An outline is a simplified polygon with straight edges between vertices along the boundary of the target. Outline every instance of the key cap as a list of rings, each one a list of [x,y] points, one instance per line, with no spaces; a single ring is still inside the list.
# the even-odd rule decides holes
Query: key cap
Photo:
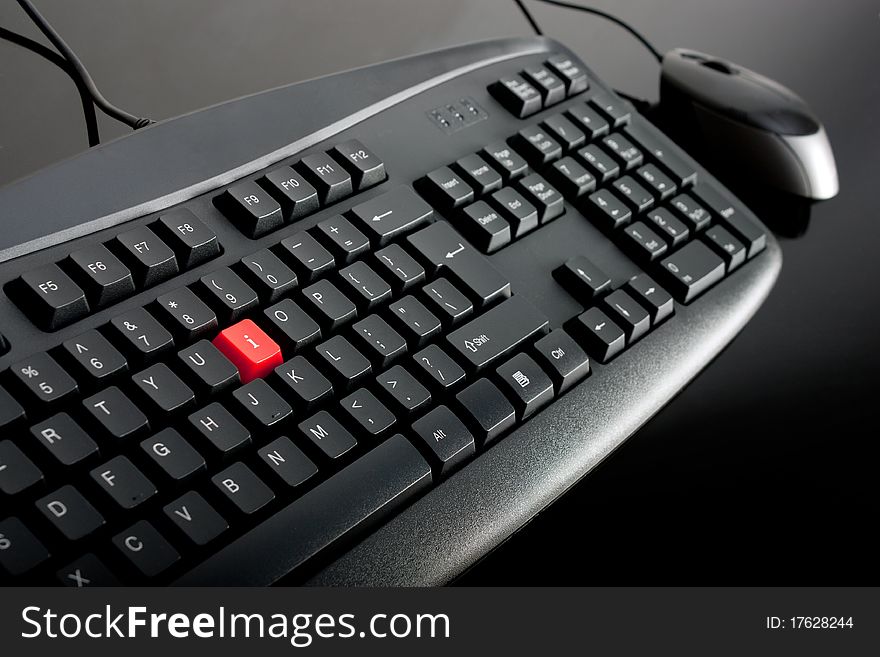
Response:
[[[347,430],[342,427],[327,411],[321,411],[297,426],[301,435],[315,445],[330,459],[335,459],[340,457],[356,446],[356,441]]]
[[[288,351],[299,352],[305,347],[319,340],[321,336],[320,326],[298,305],[290,299],[285,299],[265,310],[264,314],[268,321],[265,325],[273,337]]]
[[[620,198],[609,189],[602,189],[589,195],[582,205],[584,213],[600,227],[608,231],[621,227],[630,221],[632,214]]]
[[[556,141],[560,143],[565,151],[571,150],[583,146],[586,141],[586,136],[583,131],[562,114],[556,114],[546,119],[542,122],[542,126],[549,132]]]
[[[240,380],[238,368],[218,349],[210,342],[206,340],[201,340],[190,347],[181,351],[177,355],[177,359],[183,366],[184,373],[189,373],[189,380],[193,382],[201,392],[213,395],[239,384]]]
[[[325,242],[334,254],[338,263],[349,263],[368,250],[370,245],[366,236],[341,215],[336,215],[319,223],[317,227],[319,237],[323,236]]]
[[[136,405],[115,386],[111,386],[99,393],[83,400],[82,404],[90,417],[97,421],[99,426],[117,440],[123,440],[128,439],[148,429],[149,425],[147,418]]]
[[[40,352],[11,366],[10,370],[15,379],[28,391],[31,400],[38,404],[44,404],[57,403],[77,392],[78,386],[72,377],[64,371],[50,355],[44,352]]]
[[[614,159],[603,149],[597,144],[592,144],[576,152],[578,156],[593,173],[599,182],[606,182],[616,177],[620,172],[620,167]]]
[[[549,377],[531,357],[521,352],[495,370],[503,391],[514,403],[517,413],[517,417],[521,421],[529,417],[551,401],[554,395],[553,384]]]
[[[51,454],[57,463],[64,466],[74,466],[98,454],[98,446],[90,436],[72,419],[68,413],[58,413],[47,419],[32,426],[30,432],[36,441]]]
[[[153,359],[173,346],[173,339],[171,334],[157,322],[155,318],[142,308],[136,308],[113,318],[110,322],[111,335],[115,337],[141,362]]]
[[[102,244],[94,244],[72,253],[69,257],[69,263],[71,270],[86,293],[91,308],[105,307],[129,296],[135,292],[135,286],[131,271]]]
[[[362,388],[340,401],[340,405],[350,418],[354,424],[371,437],[377,437],[388,431],[396,423],[396,418],[371,392]]]
[[[254,181],[244,181],[232,185],[221,195],[215,201],[218,207],[228,218],[234,222],[241,232],[252,239],[261,237],[281,227],[284,223],[284,218],[280,204],[265,190]]]
[[[0,387],[0,429],[9,429],[25,419],[25,413],[24,409],[19,402],[14,399],[3,387]]]
[[[335,267],[334,257],[308,233],[301,232],[282,240],[281,246],[290,257],[299,274],[300,278],[306,282],[310,282],[323,275]]]
[[[341,326],[354,320],[357,316],[357,309],[354,303],[327,279],[323,279],[303,289],[303,306],[329,331],[333,331]]]
[[[210,274],[203,276],[200,280],[201,288],[207,292],[207,298],[217,311],[223,323],[235,321],[258,306],[258,298],[256,292],[228,267],[224,267]]]
[[[179,264],[182,269],[189,269],[204,263],[220,255],[221,249],[219,241],[215,232],[201,221],[192,211],[186,208],[179,208],[159,217],[155,225],[155,232],[174,250]]]
[[[339,538],[356,534],[363,525],[376,526],[427,488],[430,483],[431,469],[412,444],[397,433],[281,510],[179,579],[176,585],[196,585],[224,580],[231,585],[248,585],[269,584],[288,574],[320,552],[333,546]],[[291,528],[297,528],[294,541]]]
[[[500,211],[510,224],[514,238],[518,238],[537,227],[539,219],[537,211],[518,191],[511,187],[505,187],[490,196],[490,202]]]
[[[331,153],[353,177],[353,183],[355,191],[361,191],[382,182],[387,178],[384,164],[373,152],[368,149],[359,141],[352,139],[335,146]]]
[[[610,277],[584,256],[576,256],[568,259],[561,267],[554,271],[554,275],[561,284],[579,301],[585,305],[595,298],[610,290],[611,282]]]
[[[526,68],[522,73],[523,78],[532,84],[538,91],[541,95],[543,102],[545,108],[564,100],[566,95],[566,84],[552,72],[546,68],[539,66],[534,66]]]
[[[704,233],[704,241],[723,258],[727,266],[728,273],[746,261],[746,250],[742,243],[732,236],[730,232],[721,226],[710,226]]]
[[[269,172],[260,179],[260,183],[280,204],[285,218],[288,222],[301,218],[318,210],[320,204],[317,190],[296,171],[290,167],[282,167]]]
[[[675,150],[669,142],[656,136],[640,121],[636,121],[625,127],[625,132],[648,153],[671,175],[676,185],[680,187],[696,183],[697,175],[694,169],[685,163],[683,159],[676,154]]]
[[[395,365],[377,377],[377,382],[380,390],[388,401],[393,403],[394,409],[398,414],[411,415],[417,411],[426,408],[431,400],[431,393],[421,384],[405,369],[399,365]]]
[[[287,437],[282,436],[259,450],[260,457],[266,464],[269,470],[273,472],[277,478],[287,486],[293,488],[301,485],[317,474],[318,469],[310,459]]]
[[[52,331],[72,323],[85,316],[91,311],[84,292],[56,264],[49,264],[21,275],[17,289],[19,293],[16,302],[29,318],[43,330]]]
[[[286,387],[285,392],[293,394],[293,402],[297,407],[307,410],[323,402],[332,396],[333,390],[331,383],[307,360],[302,356],[297,356],[274,369],[276,380],[282,382]]]
[[[618,161],[622,166],[625,171],[636,168],[641,165],[644,159],[642,152],[636,146],[620,133],[613,133],[602,138],[601,142]]]
[[[511,226],[499,213],[491,208],[486,202],[481,200],[474,203],[463,209],[460,223],[462,230],[479,249],[488,254],[494,252],[510,243],[512,235]]]
[[[463,418],[474,430],[477,440],[483,445],[490,443],[513,426],[516,420],[515,409],[494,383],[485,378],[480,378],[456,395],[456,399],[464,414]]]
[[[596,188],[596,179],[586,168],[571,157],[564,157],[552,165],[548,172],[557,188],[568,198],[577,198]]]
[[[622,329],[609,319],[607,315],[598,308],[590,308],[576,318],[572,325],[572,331],[576,333],[588,352],[595,358],[604,364],[625,348],[625,335]]]
[[[77,378],[87,380],[91,384],[100,384],[119,374],[128,370],[128,364],[123,355],[108,342],[106,338],[97,331],[92,329],[76,337],[65,341],[62,345],[62,351],[67,357],[67,361],[72,365],[71,369]]]
[[[79,540],[92,533],[105,524],[104,518],[82,495],[77,489],[70,485],[65,485],[53,493],[42,498],[36,502],[37,508],[61,534],[71,541]]]
[[[458,417],[444,404],[433,409],[412,425],[412,429],[420,445],[425,448],[432,462],[435,480],[445,476],[475,454],[475,442],[473,437]]]
[[[193,543],[198,546],[204,546],[210,543],[225,532],[230,527],[224,518],[206,502],[203,497],[196,492],[190,491],[163,508],[163,513]]]
[[[421,346],[440,332],[442,327],[440,320],[413,296],[408,295],[397,302],[391,304],[390,308],[391,316],[406,338],[415,347]]]
[[[656,166],[652,164],[648,164],[639,168],[636,172],[637,176],[647,184],[659,199],[665,199],[674,194],[677,188],[674,182]]]
[[[395,292],[399,294],[424,281],[425,277],[425,269],[419,264],[397,244],[391,244],[375,253],[375,260],[379,272],[385,280],[390,281]]]
[[[345,294],[356,302],[364,311],[368,311],[392,298],[392,287],[385,281],[363,261],[359,261],[340,270],[339,274]]]
[[[520,180],[518,185],[529,202],[536,207],[541,225],[547,223],[564,213],[565,209],[563,196],[539,174],[531,174]]]
[[[50,558],[50,554],[39,539],[16,517],[11,517],[0,521],[0,567],[12,576],[22,575],[35,568]]]
[[[406,353],[407,349],[406,341],[380,316],[373,314],[358,322],[353,325],[354,335],[364,350],[379,369],[383,369],[396,359]]]
[[[603,91],[594,94],[589,103],[595,108],[601,111],[608,119],[613,127],[619,127],[630,122],[630,112],[626,103]]]
[[[178,412],[186,408],[195,402],[195,396],[192,390],[164,363],[158,363],[131,377],[135,387],[147,401],[153,414],[170,414]]]
[[[241,259],[242,272],[247,278],[249,283],[256,291],[264,303],[275,301],[291,291],[297,286],[297,275],[273,253],[267,249],[262,249],[256,253]]]
[[[464,381],[465,372],[451,357],[434,343],[414,355],[413,359],[416,364],[416,371],[422,373],[424,379],[440,391],[449,391],[456,387]]]
[[[566,112],[569,117],[585,132],[586,140],[591,141],[609,132],[609,125],[607,120],[596,111],[586,104],[580,104],[570,107]]]
[[[217,330],[218,324],[217,317],[213,310],[209,307],[186,286],[158,297],[156,301],[156,313],[157,317],[163,325],[170,326],[183,340],[187,342],[207,334],[212,334]]]
[[[244,514],[252,515],[273,501],[276,495],[243,463],[238,462],[211,478],[212,482],[235,507]]]
[[[473,201],[475,197],[473,188],[463,180],[462,176],[445,165],[427,174],[421,185],[426,195],[430,197],[437,206],[446,211],[463,206]]]
[[[364,377],[370,374],[372,368],[369,360],[353,347],[349,341],[340,335],[336,335],[318,346],[316,352],[320,362],[325,365],[325,369],[340,387],[344,389],[352,387]]]
[[[649,261],[655,260],[664,254],[667,250],[666,242],[656,233],[643,222],[639,221],[625,227],[623,230],[625,236],[624,241],[624,248],[626,248],[638,258]]]
[[[562,329],[555,329],[547,335],[537,341],[532,348],[532,352],[536,360],[544,371],[548,373],[553,381],[555,389],[557,395],[561,394],[586,377],[590,374],[590,365],[588,356],[574,340]]]
[[[203,457],[187,442],[180,435],[175,429],[167,428],[152,437],[145,440],[141,443],[141,449],[162,471],[167,478],[176,482],[181,482],[206,469],[206,463]]]
[[[701,230],[708,226],[711,220],[711,215],[708,210],[697,202],[693,197],[688,194],[679,194],[672,199],[669,203],[670,205],[688,225],[693,232]]]
[[[513,296],[446,336],[446,342],[453,348],[453,353],[462,357],[472,370],[479,371],[512,352],[529,339],[548,332],[549,321],[542,313],[520,296]]]
[[[156,487],[125,456],[118,456],[91,471],[91,478],[124,510],[134,509],[157,493]]]
[[[35,486],[43,481],[43,474],[31,460],[10,440],[2,440],[0,444],[0,490],[6,495],[15,495]]]
[[[351,211],[352,216],[359,228],[370,238],[374,245],[383,246],[397,237],[427,223],[433,216],[433,209],[409,187],[404,185],[353,207]]]
[[[671,247],[677,246],[686,241],[689,235],[688,227],[684,223],[671,213],[668,209],[662,207],[649,211],[646,215],[646,220],[658,230],[659,230]]]
[[[766,247],[766,235],[763,229],[747,215],[744,207],[726,198],[716,189],[704,181],[695,186],[693,191],[695,195],[708,205],[710,209],[720,217],[736,238],[741,239],[748,249],[747,257],[752,258]]]
[[[204,408],[188,417],[188,422],[195,430],[198,436],[204,439],[205,443],[214,448],[219,455],[227,455],[251,442],[250,433],[224,406],[217,402],[213,402]]]
[[[232,395],[243,415],[249,418],[252,424],[262,430],[267,430],[279,424],[291,415],[293,411],[290,405],[262,379],[256,379],[234,391]]]
[[[120,533],[113,537],[112,542],[127,560],[133,565],[146,577],[155,577],[163,573],[180,559],[178,552],[167,542],[149,522],[141,520],[125,531]]]
[[[490,92],[510,113],[519,118],[524,118],[542,109],[542,97],[534,86],[518,75],[505,76],[488,88]]]
[[[446,269],[473,295],[478,307],[483,307],[493,302],[510,296],[510,282],[496,270],[492,266],[484,256],[470,246],[447,222],[439,221],[408,237],[407,241],[431,267],[433,275]]]
[[[146,226],[142,226],[118,235],[111,245],[125,262],[131,271],[138,287],[143,288],[152,286],[177,274],[179,270],[175,253]]]
[[[655,326],[674,313],[674,301],[667,291],[658,285],[653,279],[642,273],[632,277],[627,283],[626,290],[650,313],[652,325]]]
[[[340,200],[352,194],[354,190],[352,176],[338,163],[326,153],[315,153],[304,158],[295,166],[315,187],[318,191],[322,204],[330,204]]]
[[[687,244],[660,262],[665,281],[674,296],[682,303],[688,303],[723,278],[725,271],[724,261],[707,246],[700,241],[694,241]]]
[[[614,181],[612,186],[618,194],[630,207],[635,213],[640,213],[650,208],[654,204],[654,199],[651,193],[647,191],[644,187],[634,181],[632,177],[625,176]]]
[[[501,140],[488,145],[482,151],[492,166],[494,166],[502,176],[504,181],[508,182],[524,176],[528,171],[528,165],[524,158],[514,149]]]
[[[502,176],[490,165],[486,161],[480,154],[472,154],[461,158],[456,161],[455,166],[463,175],[466,183],[475,190],[477,194],[483,195],[501,188],[503,181]]]
[[[459,324],[473,313],[473,304],[446,279],[442,277],[422,287],[423,294],[430,310],[435,314],[440,317],[443,324],[450,327]]]
[[[566,85],[567,93],[569,97],[582,92],[589,88],[589,81],[585,72],[579,63],[565,55],[559,54],[550,57],[547,61],[547,66],[557,73]]]
[[[628,344],[635,342],[650,329],[650,317],[647,311],[624,290],[617,290],[606,296],[603,302],[609,316],[617,325],[623,329],[626,335]]]
[[[56,572],[56,578],[62,585],[75,588],[108,587],[116,587],[121,585],[118,579],[93,553],[88,553]]]
[[[284,361],[280,347],[251,320],[245,319],[224,330],[212,341],[215,347],[238,369],[241,382],[245,384],[265,376],[271,372],[274,368]]]
[[[562,146],[554,139],[540,126],[530,126],[519,131],[513,140],[516,146],[528,162],[533,166],[544,165],[562,156]]]

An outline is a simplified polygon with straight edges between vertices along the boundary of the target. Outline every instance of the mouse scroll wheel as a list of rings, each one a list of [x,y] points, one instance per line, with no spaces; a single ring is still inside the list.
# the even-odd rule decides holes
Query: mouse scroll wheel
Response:
[[[700,65],[717,71],[725,74],[730,75],[734,73],[734,69],[728,64],[722,61],[718,60],[709,60],[700,62]]]

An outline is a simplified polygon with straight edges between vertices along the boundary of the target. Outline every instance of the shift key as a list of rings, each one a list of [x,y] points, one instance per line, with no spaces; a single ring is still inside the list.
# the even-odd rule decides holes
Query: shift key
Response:
[[[469,364],[471,369],[479,371],[514,351],[527,340],[547,333],[549,329],[549,321],[541,312],[520,296],[515,296],[506,300],[470,322],[449,334],[446,339],[456,352]]]
[[[409,242],[429,265],[432,275],[443,269],[447,270],[471,292],[480,307],[499,299],[510,297],[511,289],[509,280],[494,268],[482,253],[473,248],[464,238],[445,221],[438,221],[407,238]]]

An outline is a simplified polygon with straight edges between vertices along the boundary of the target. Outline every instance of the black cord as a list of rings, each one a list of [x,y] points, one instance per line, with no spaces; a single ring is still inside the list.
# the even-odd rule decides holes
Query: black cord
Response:
[[[663,56],[643,35],[630,25],[621,19],[611,14],[599,9],[593,7],[581,5],[561,0],[537,0],[537,1],[556,6],[588,13],[601,17],[616,24],[626,30],[651,52],[653,56],[658,62],[662,62]],[[523,0],[515,0],[518,5],[533,28],[539,36],[542,32],[523,3]]]
[[[61,56],[47,47],[29,38],[6,29],[0,26],[0,38],[31,51],[41,56],[64,71],[71,79],[77,87],[82,105],[87,131],[89,146],[94,146],[100,143],[100,139],[95,108],[90,95],[69,63]]]
[[[74,52],[63,39],[39,12],[30,0],[17,0],[19,4],[40,30],[68,62],[81,82],[87,90],[95,106],[105,114],[135,129],[151,124],[152,120],[135,116],[113,105],[102,95],[88,71]]]
[[[536,35],[541,36],[543,35],[543,32],[531,13],[526,6],[523,0],[514,0],[520,9],[528,23],[529,23]]]

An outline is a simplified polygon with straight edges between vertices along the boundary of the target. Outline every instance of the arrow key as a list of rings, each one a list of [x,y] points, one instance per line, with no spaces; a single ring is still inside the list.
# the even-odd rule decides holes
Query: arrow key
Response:
[[[611,283],[610,277],[584,256],[576,256],[569,259],[560,267],[555,270],[554,274],[558,281],[579,301],[585,304],[610,289]]]
[[[607,362],[625,348],[625,335],[622,329],[616,324],[603,312],[599,309],[594,307],[587,310],[576,318],[571,325],[572,332],[577,336],[591,355],[602,363]]]
[[[374,437],[386,432],[394,425],[396,418],[373,394],[365,389],[360,389],[339,402],[343,409],[359,427],[363,429],[369,435]]]
[[[650,316],[647,311],[626,292],[622,290],[617,290],[606,297],[603,302],[610,316],[625,332],[628,344],[633,343],[645,334],[650,329]]]
[[[670,294],[653,280],[645,274],[638,274],[629,280],[626,287],[628,291],[641,305],[647,309],[651,317],[652,326],[656,326],[674,313],[674,302]]]

